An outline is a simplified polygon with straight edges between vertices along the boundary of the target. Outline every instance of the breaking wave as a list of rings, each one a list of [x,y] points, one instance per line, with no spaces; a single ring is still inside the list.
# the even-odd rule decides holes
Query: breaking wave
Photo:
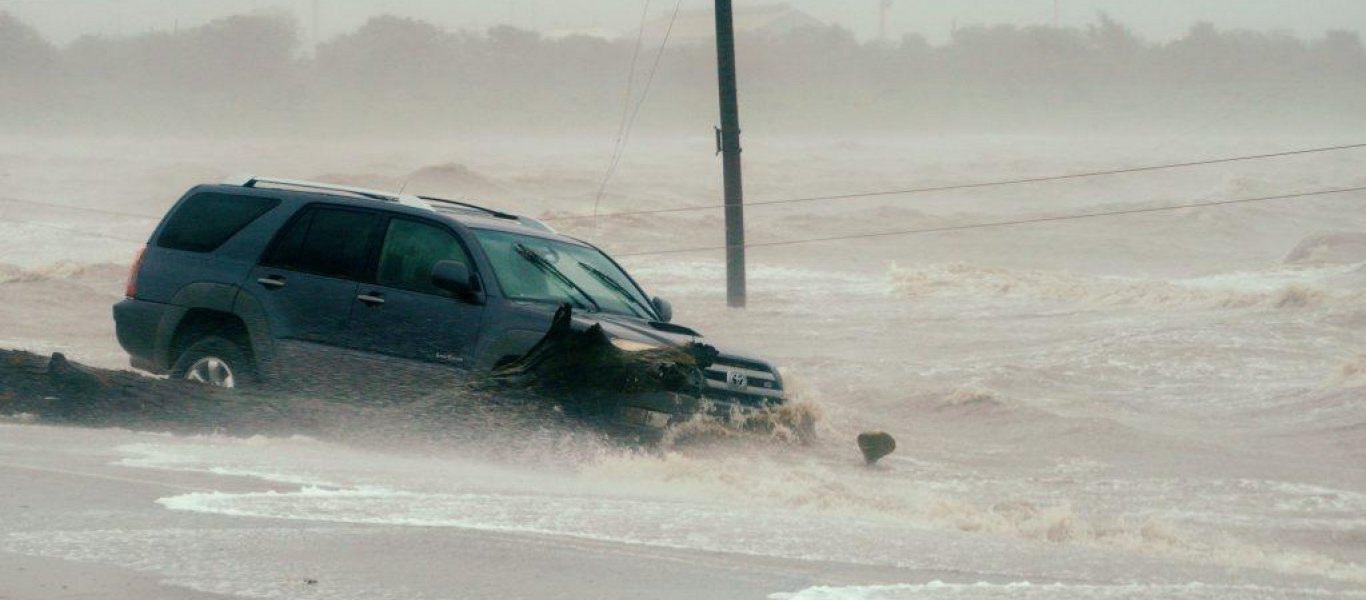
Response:
[[[87,278],[123,278],[126,274],[128,266],[111,263],[85,263],[67,260],[63,260],[28,269],[9,264],[0,264],[0,284],[58,280],[69,280]]]
[[[1366,352],[1364,352],[1344,362],[1339,369],[1338,382],[1345,387],[1351,387],[1366,386]]]
[[[817,506],[794,511],[763,503],[770,499],[760,495],[746,499],[750,504],[714,504],[648,497],[647,482],[637,482],[639,497],[482,491],[471,489],[443,493],[419,492],[362,485],[343,489],[304,486],[295,491],[227,492],[193,492],[160,499],[156,502],[171,510],[245,517],[362,524],[465,528],[476,530],[560,536],[648,546],[911,568],[980,568],[1010,570],[990,556],[973,557],[964,549],[953,549],[956,537],[1006,528],[1047,545],[1031,545],[1039,562],[1076,560],[1080,557],[1066,549],[1070,544],[1131,551],[1147,560],[1174,559],[1229,567],[1259,569],[1277,573],[1325,577],[1346,582],[1366,582],[1362,568],[1309,552],[1265,549],[1235,540],[1188,537],[1151,522],[1125,530],[1089,530],[1068,507],[1039,508],[1022,503],[997,505],[980,512],[961,506],[942,507],[931,517],[954,519],[973,524],[951,532],[922,523],[896,523],[878,517],[841,518],[829,508]],[[1075,576],[1085,571],[1083,564],[1071,569],[1054,564]],[[775,533],[735,535],[754,527]]]
[[[1366,261],[1366,233],[1325,233],[1306,237],[1283,259],[1286,264],[1330,264],[1357,263]]]
[[[1246,585],[1225,585],[1200,583],[1170,584],[1126,583],[1103,585],[1067,583],[1033,583],[1026,581],[1006,583],[948,583],[936,580],[929,583],[841,587],[819,586],[792,593],[777,593],[769,596],[770,600],[931,600],[939,598],[951,598],[957,600],[1065,600],[1083,598],[1122,600],[1146,600],[1158,598],[1174,600],[1220,600],[1228,598],[1255,598],[1261,600],[1290,600],[1332,598],[1366,598],[1366,593],[1352,591]]]
[[[504,187],[493,179],[475,171],[461,163],[450,162],[419,167],[410,173],[397,175],[373,173],[353,174],[327,173],[314,176],[313,180],[343,185],[397,191],[401,189],[409,193],[432,194],[439,196],[478,196],[506,191]]]
[[[818,440],[817,423],[821,420],[823,412],[820,406],[811,402],[798,401],[787,403],[781,406],[748,414],[733,413],[727,420],[701,412],[685,422],[670,426],[660,443],[660,447],[667,449],[715,443],[723,440],[762,444],[772,443],[791,444],[797,443],[808,444]]]
[[[1363,294],[1332,291],[1318,286],[1320,279],[1337,271],[1296,270],[1266,274],[1235,274],[1213,277],[1169,281],[1097,276],[1062,272],[1020,271],[963,263],[950,263],[911,268],[892,265],[888,271],[893,293],[909,298],[946,295],[970,295],[978,297],[1021,297],[1043,301],[1101,306],[1132,306],[1144,308],[1194,307],[1231,308],[1263,307],[1289,309],[1316,307],[1342,299],[1357,299]]]
[[[235,516],[347,523],[448,527],[555,535],[652,546],[920,568],[988,568],[1007,575],[1016,571],[970,549],[980,544],[1024,544],[1058,576],[1081,576],[1088,568],[1072,547],[1128,552],[1144,560],[1185,562],[1320,577],[1355,583],[1366,582],[1366,568],[1306,550],[1266,547],[1229,536],[1191,529],[1148,515],[1099,516],[1065,502],[1038,502],[1011,498],[1009,490],[985,491],[968,482],[888,479],[882,469],[862,469],[852,456],[847,464],[832,464],[813,454],[771,445],[740,451],[733,447],[699,447],[660,455],[606,450],[569,472],[540,473],[485,463],[364,454],[364,461],[336,457],[339,447],[306,440],[207,440],[191,446],[137,445],[119,449],[130,456],[119,465],[257,477],[291,486],[292,491],[196,492],[163,498],[157,502],[168,509]],[[279,461],[281,444],[291,449],[292,461]],[[957,536],[980,536],[974,544],[957,544]],[[346,466],[359,462],[371,467],[359,472]]]
[[[587,480],[628,481],[670,489],[713,500],[744,502],[822,517],[846,517],[890,527],[930,528],[972,534],[987,533],[1061,546],[1078,546],[1126,551],[1146,556],[1233,567],[1264,569],[1289,574],[1322,576],[1342,581],[1366,583],[1366,568],[1307,550],[1265,547],[1224,534],[1194,529],[1155,517],[1091,515],[1066,501],[1049,503],[1024,500],[984,500],[979,497],[969,498],[929,481],[888,487],[875,469],[848,471],[810,462],[770,461],[748,456],[721,455],[691,456],[673,452],[660,458],[635,456],[607,457],[584,471]],[[994,395],[978,390],[961,393],[966,402],[996,402]]]
[[[982,386],[969,384],[952,388],[941,399],[937,406],[941,408],[988,407],[997,407],[1004,406],[1005,402],[996,391]]]

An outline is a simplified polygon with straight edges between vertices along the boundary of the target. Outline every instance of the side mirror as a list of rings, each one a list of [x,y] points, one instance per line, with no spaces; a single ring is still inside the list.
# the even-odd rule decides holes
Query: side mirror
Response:
[[[446,260],[437,262],[434,266],[431,281],[436,287],[450,292],[459,297],[467,297],[479,291],[478,282],[473,276],[466,264],[457,261]]]
[[[673,316],[672,307],[668,301],[658,297],[654,297],[651,302],[656,312],[662,321],[667,323],[671,321]]]

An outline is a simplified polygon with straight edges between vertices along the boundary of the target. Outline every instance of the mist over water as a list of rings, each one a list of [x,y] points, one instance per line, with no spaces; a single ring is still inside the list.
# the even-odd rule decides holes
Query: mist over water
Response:
[[[270,435],[183,434],[0,423],[0,487],[36,472],[80,477],[46,512],[12,510],[0,522],[0,552],[124,568],[186,590],[247,597],[496,597],[526,577],[520,565],[492,573],[413,569],[413,552],[440,557],[503,540],[521,561],[610,581],[640,564],[702,564],[765,586],[761,593],[711,595],[792,599],[1007,598],[1362,598],[1366,573],[1366,250],[1362,193],[1053,223],[750,249],[750,308],[724,309],[724,266],[718,252],[622,257],[629,272],[717,344],[774,359],[817,433],[808,443],[788,428],[743,436],[701,421],[681,428],[657,450],[638,449],[512,405],[439,416],[440,403],[332,415],[329,427]],[[64,352],[74,360],[116,369],[127,364],[108,315],[135,250],[187,186],[246,172],[465,198],[536,217],[620,255],[724,244],[719,210],[566,220],[592,212],[616,136],[633,39],[549,38],[510,28],[465,32],[384,16],[304,53],[297,24],[273,17],[237,17],[178,31],[50,44],[12,15],[0,16],[0,315],[0,347]],[[1087,28],[963,27],[945,42],[860,42],[836,27],[740,40],[747,197],[758,201],[1072,173],[1351,143],[1365,121],[1366,53],[1353,32],[1308,39],[1198,25],[1177,39],[1150,42],[1103,17]],[[1009,187],[750,207],[748,239],[759,243],[1364,186],[1361,149],[1185,169]],[[716,112],[712,49],[683,43],[666,49],[621,167],[601,196],[601,214],[720,203],[720,174],[709,128]],[[869,428],[894,433],[899,450],[871,469],[862,465],[852,439]],[[556,592],[566,598],[625,595],[583,583]],[[647,75],[649,39],[635,85]]]
[[[89,35],[55,46],[13,13],[0,13],[0,85],[9,106],[0,121],[9,132],[213,136],[264,138],[355,136],[444,138],[509,133],[538,136],[611,135],[623,105],[635,104],[647,79],[649,108],[638,117],[637,134],[706,137],[715,118],[715,61],[712,41],[681,31],[656,57],[665,27],[653,21],[637,55],[635,37],[548,36],[506,25],[477,30],[450,29],[406,17],[375,16],[356,29],[307,47],[300,25],[285,15],[233,16],[190,28],[122,36]],[[865,138],[931,132],[1043,131],[1148,133],[1175,128],[1221,133],[1258,131],[1330,133],[1366,124],[1359,100],[1366,85],[1366,55],[1356,30],[1331,31],[1309,40],[1282,33],[1221,29],[1210,23],[1193,23],[1185,34],[1163,42],[1145,39],[1103,13],[1082,27],[975,25],[956,28],[946,41],[931,44],[921,37],[861,42],[840,26],[818,24],[762,33],[741,33],[738,41],[745,128],[749,138],[856,133]],[[705,15],[686,13],[684,26],[695,29]],[[627,78],[639,84],[632,99],[622,97]]]

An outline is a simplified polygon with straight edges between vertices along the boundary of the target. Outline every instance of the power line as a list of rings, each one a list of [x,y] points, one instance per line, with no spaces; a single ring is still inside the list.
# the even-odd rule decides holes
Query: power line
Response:
[[[1142,166],[1057,175],[963,183],[938,186],[917,187],[833,195],[813,196],[752,202],[746,201],[746,207],[791,204],[846,199],[965,190],[1058,181],[1192,167],[1318,153],[1366,148],[1366,143],[1352,144],[1203,160]],[[703,205],[621,212],[598,215],[581,215],[545,218],[544,221],[572,221],[598,217],[605,218],[724,209],[724,205]]]
[[[1059,175],[1012,179],[840,195],[821,196],[754,202],[748,205],[769,205],[899,194],[923,193],[993,187],[1152,171],[1308,154],[1366,148],[1365,143],[1268,153]],[[1305,193],[1096,213],[912,230],[903,230],[823,238],[745,244],[745,247],[777,246],[804,243],[936,232],[1068,220],[1255,202],[1359,191],[1366,188],[1356,187]],[[120,217],[156,220],[160,217],[145,214],[0,197],[1,202],[71,210]],[[89,236],[131,243],[143,243],[143,241],[37,222],[0,217],[0,222],[32,225]],[[654,214],[724,208],[723,204],[604,214],[599,216],[606,217]],[[726,249],[727,245],[620,254],[620,256],[638,256]],[[584,219],[589,216],[567,216],[540,219],[546,221],[560,221]]]
[[[619,165],[630,138],[631,131],[641,109],[647,98],[662,58],[667,46],[681,8],[682,0],[677,1],[644,85],[639,99],[634,106],[621,134],[618,146],[600,187],[594,203],[594,214],[596,214],[607,185]]]
[[[1195,208],[1212,207],[1308,197],[1335,194],[1366,191],[1365,186],[1308,192],[1216,201],[1077,214],[1052,216],[927,228],[886,231],[836,236],[767,242],[749,243],[745,247],[762,247],[785,246],[823,242],[958,231],[977,229],[1075,220],[1114,216],[1121,216]],[[667,250],[614,254],[619,257],[646,256],[725,250],[728,246],[716,246],[681,248]]]
[[[925,193],[985,188],[1153,171],[1299,155],[1366,148],[1366,143],[1353,144],[1203,160],[1058,175],[978,182],[839,195],[819,196],[752,202],[746,202],[746,206],[765,205],[774,205],[876,196]],[[0,197],[0,203],[20,204],[120,217],[153,220],[161,220],[161,216],[139,213]],[[610,213],[597,215],[602,218],[720,209],[725,205],[705,205]],[[592,218],[591,214],[541,218],[542,221],[571,221]]]
[[[1195,208],[1215,207],[1366,191],[1366,186],[1358,186],[1297,193],[1214,201],[1076,214],[1051,216],[937,227],[886,231],[825,237],[750,243],[745,244],[745,248],[787,246],[813,243],[947,232],[1077,220],[1105,217],[1154,213]],[[45,223],[0,217],[0,222],[28,225],[92,237],[134,244],[145,244],[146,240],[128,238]],[[650,256],[724,250],[729,246],[715,246],[680,248],[656,251],[616,253],[618,257]]]
[[[595,198],[594,212],[596,215],[597,210],[621,148],[623,138],[630,112],[630,103],[634,96],[634,85],[639,54],[642,47],[650,4],[650,0],[645,0],[639,23],[638,37],[634,46],[628,70],[628,76],[626,88],[623,98],[621,114],[612,152],[608,167],[604,175]]]

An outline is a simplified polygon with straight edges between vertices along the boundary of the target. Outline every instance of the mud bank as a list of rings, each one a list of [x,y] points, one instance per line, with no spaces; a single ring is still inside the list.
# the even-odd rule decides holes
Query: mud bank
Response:
[[[321,393],[260,387],[227,390],[181,381],[151,377],[129,371],[101,369],[72,362],[59,353],[50,356],[12,350],[0,350],[0,414],[9,419],[39,423],[155,430],[182,433],[222,433],[234,435],[286,435],[298,433],[327,436],[380,435],[400,429],[407,434],[470,429],[471,424],[498,423],[514,431],[518,428],[573,425],[554,404],[525,394],[472,389],[443,382],[438,386],[394,386],[382,392],[375,390]]]
[[[0,348],[0,419],[46,424],[121,428],[191,434],[212,433],[238,436],[303,434],[350,441],[383,439],[397,435],[440,443],[464,439],[507,439],[537,435],[588,435],[630,444],[643,442],[672,445],[754,433],[807,443],[814,440],[815,415],[798,407],[756,413],[729,423],[703,412],[654,436],[623,427],[611,420],[614,394],[664,387],[667,381],[659,380],[661,369],[677,377],[678,364],[655,353],[640,357],[612,351],[610,344],[584,342],[593,336],[558,331],[532,353],[490,377],[461,378],[450,373],[435,378],[428,372],[370,386],[336,386],[325,380],[297,386],[255,385],[231,390],[126,371],[97,368],[69,361],[61,352],[48,355]],[[609,376],[586,377],[590,367]]]

